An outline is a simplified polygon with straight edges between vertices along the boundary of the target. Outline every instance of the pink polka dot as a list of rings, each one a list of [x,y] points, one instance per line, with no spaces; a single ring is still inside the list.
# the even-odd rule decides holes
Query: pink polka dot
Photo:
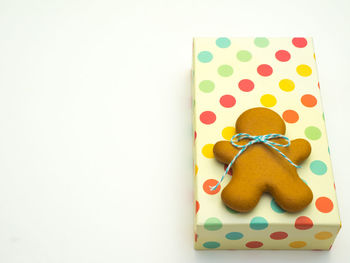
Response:
[[[315,203],[316,207],[320,212],[324,213],[328,213],[332,211],[334,206],[332,201],[329,198],[325,197],[319,197],[316,201]]]
[[[251,248],[259,248],[263,246],[263,243],[258,241],[251,241],[246,243],[246,247]]]
[[[298,48],[304,48],[307,44],[307,40],[305,38],[295,37],[297,38],[293,38],[292,41],[293,45]]]
[[[219,192],[221,188],[221,185],[219,185],[216,189],[212,191],[211,188],[212,187],[214,187],[218,182],[217,180],[213,179],[209,179],[205,181],[203,185],[203,189],[207,194],[212,195],[213,195]]]
[[[257,70],[258,74],[260,74],[262,76],[266,77],[271,75],[273,71],[272,67],[266,64],[262,64],[258,66]]]
[[[205,111],[200,114],[200,121],[203,123],[208,125],[214,123],[216,119],[216,114],[211,111]]]
[[[295,228],[299,229],[300,230],[305,230],[309,229],[313,227],[313,223],[311,219],[309,217],[303,216],[301,216],[297,218],[295,222]]]
[[[254,89],[254,85],[253,81],[252,81],[248,79],[244,79],[240,81],[238,85],[239,89],[245,92],[248,92]]]
[[[282,62],[286,62],[286,61],[290,60],[291,56],[289,52],[285,50],[280,50],[276,52],[275,55],[276,59]]]
[[[228,108],[233,107],[236,103],[236,99],[231,95],[225,95],[220,98],[220,104],[224,107]]]
[[[285,232],[275,232],[271,234],[270,233],[270,238],[276,240],[280,240],[284,239],[288,237],[288,234]]]
[[[196,215],[198,213],[200,206],[199,202],[196,200]]]

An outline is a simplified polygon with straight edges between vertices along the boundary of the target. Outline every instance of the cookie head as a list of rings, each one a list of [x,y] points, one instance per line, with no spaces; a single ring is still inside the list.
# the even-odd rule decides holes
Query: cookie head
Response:
[[[236,122],[236,133],[247,133],[251,135],[263,135],[272,133],[276,133],[284,135],[286,128],[285,124],[282,118],[275,112],[269,109],[261,107],[253,108],[246,111],[241,114],[238,118]]]

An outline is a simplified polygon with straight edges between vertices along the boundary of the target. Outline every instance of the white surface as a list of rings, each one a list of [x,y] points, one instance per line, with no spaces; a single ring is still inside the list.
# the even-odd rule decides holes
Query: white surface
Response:
[[[1,0],[0,8],[0,262],[8,263],[19,262],[31,263],[52,262],[234,262],[330,262],[344,262],[348,259],[350,207],[349,144],[345,139],[350,129],[349,45],[350,1],[287,1],[250,1],[100,1],[11,1]],[[194,251],[192,227],[192,184],[190,90],[191,47],[193,36],[310,36],[314,38],[321,88],[343,226],[331,252],[293,251]]]

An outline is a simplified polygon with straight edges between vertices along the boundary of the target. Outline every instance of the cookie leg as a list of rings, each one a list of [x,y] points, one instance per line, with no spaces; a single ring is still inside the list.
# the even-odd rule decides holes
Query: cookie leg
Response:
[[[297,212],[302,210],[312,201],[313,197],[312,190],[297,176],[289,179],[284,178],[278,182],[277,182],[271,187],[270,192],[274,198],[277,204],[283,209],[289,212]]]
[[[262,190],[258,185],[251,181],[246,180],[238,179],[238,176],[234,176],[231,180],[229,184],[224,188],[221,195],[222,199],[226,206],[236,211],[241,212],[248,212],[254,208],[257,204],[262,194]]]

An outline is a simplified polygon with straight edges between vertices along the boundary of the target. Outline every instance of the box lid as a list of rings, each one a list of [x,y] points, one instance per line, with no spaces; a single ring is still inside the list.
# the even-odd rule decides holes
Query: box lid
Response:
[[[193,124],[195,136],[194,158],[195,166],[195,195],[197,210],[195,220],[195,225],[200,227],[205,225],[208,220],[216,220],[224,225],[252,224],[254,217],[268,224],[287,225],[297,224],[297,218],[306,217],[315,225],[339,226],[340,222],[324,118],[320,94],[316,63],[312,38],[195,38],[193,48],[193,96],[194,100],[193,115]],[[304,210],[298,213],[287,213],[280,209],[268,194],[264,194],[255,209],[248,213],[237,213],[225,207],[222,202],[220,195],[220,191],[214,194],[209,191],[209,186],[215,185],[215,180],[219,180],[224,172],[224,165],[216,161],[213,157],[212,148],[215,143],[221,140],[228,139],[234,134],[234,125],[237,118],[241,113],[248,109],[261,106],[270,108],[282,116],[286,124],[286,136],[292,140],[298,138],[303,138],[309,141],[312,147],[311,154],[298,170],[298,174],[309,186],[313,192],[314,198],[311,204]],[[221,191],[232,177],[227,174],[221,185]]]

